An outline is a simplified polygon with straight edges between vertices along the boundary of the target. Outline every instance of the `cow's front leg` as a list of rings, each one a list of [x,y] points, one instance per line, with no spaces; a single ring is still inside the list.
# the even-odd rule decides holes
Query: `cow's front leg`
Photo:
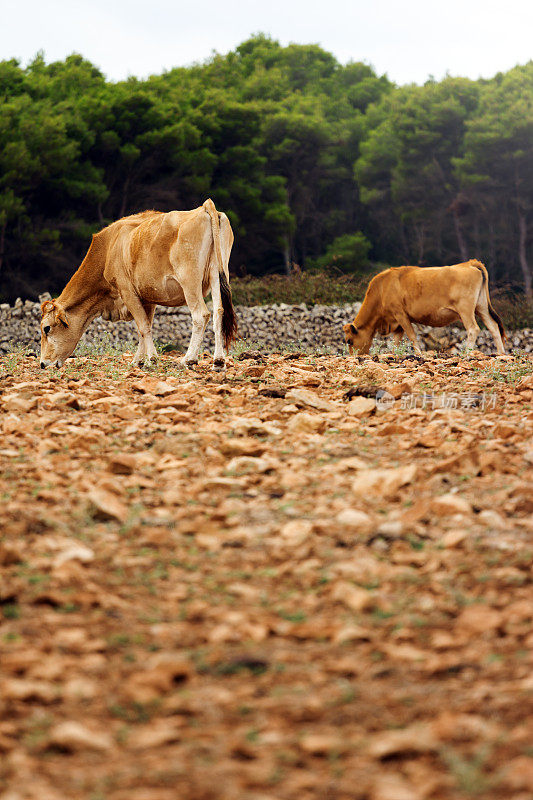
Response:
[[[403,330],[398,330],[393,333],[393,337],[394,345],[395,347],[399,347],[401,343],[401,341],[403,337]]]
[[[157,352],[153,341],[151,329],[155,308],[155,304],[143,303],[135,293],[128,289],[120,290],[121,296],[126,306],[134,319],[139,335],[139,344],[133,360],[135,366],[142,362],[149,362],[153,359],[157,359]]]
[[[143,362],[144,362],[145,354],[144,339],[140,338],[139,343],[133,359],[133,363],[135,366]]]
[[[416,333],[407,315],[403,314],[397,315],[397,319],[403,330],[412,343],[416,355],[423,357],[423,354],[420,348],[417,337]]]

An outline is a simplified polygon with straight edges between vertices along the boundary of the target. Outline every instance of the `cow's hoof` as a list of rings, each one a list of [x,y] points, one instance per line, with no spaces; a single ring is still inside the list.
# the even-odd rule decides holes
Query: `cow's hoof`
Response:
[[[157,357],[152,357],[145,356],[133,361],[132,364],[134,367],[145,368],[149,368],[150,366],[154,366],[157,362]]]
[[[214,360],[213,365],[214,371],[220,372],[225,370],[226,366],[225,363],[225,359],[219,359],[219,358]]]
[[[198,364],[198,360],[190,360],[180,359],[180,363],[184,366],[188,368],[192,368]]]

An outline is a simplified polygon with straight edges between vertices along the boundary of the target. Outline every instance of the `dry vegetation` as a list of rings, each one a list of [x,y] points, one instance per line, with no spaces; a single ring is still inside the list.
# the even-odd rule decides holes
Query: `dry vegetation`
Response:
[[[268,305],[276,303],[285,303],[290,305],[304,303],[308,305],[322,304],[329,305],[338,305],[349,304],[362,300],[371,277],[378,273],[379,269],[363,274],[342,274],[336,271],[305,271],[294,273],[289,276],[277,274],[257,277],[252,276],[240,277],[232,276],[231,283],[233,299],[236,305],[252,306],[257,305]]]
[[[164,355],[154,371],[132,370],[128,353],[70,359],[63,372],[39,371],[36,360],[18,354],[0,360],[0,452],[0,798],[8,800],[452,800],[476,796],[485,800],[527,800],[533,794],[533,594],[532,590],[533,360],[527,356],[403,359],[392,354],[369,359],[246,352],[234,357],[224,377],[213,377],[207,356],[195,371],[180,370],[177,355]],[[380,386],[397,398],[392,407],[377,411],[372,396]]]
[[[232,277],[232,290],[234,301],[237,305],[253,306],[277,303],[313,305],[317,304],[334,305],[350,304],[363,299],[370,279],[383,269],[387,269],[387,265],[376,265],[371,271],[363,273],[344,274],[334,269],[322,271],[305,271],[288,276],[276,274],[258,277]],[[502,318],[507,329],[514,330],[533,327],[533,303],[524,294],[511,287],[491,285],[490,291],[493,304]]]

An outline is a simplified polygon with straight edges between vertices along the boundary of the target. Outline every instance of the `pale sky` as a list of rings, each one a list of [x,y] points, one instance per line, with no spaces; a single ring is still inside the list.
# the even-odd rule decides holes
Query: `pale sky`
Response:
[[[431,74],[438,80],[448,73],[474,78],[490,76],[533,59],[533,0],[350,0],[130,0],[0,0],[0,60],[16,57],[25,65],[42,49],[47,62],[61,59],[73,52],[80,53],[101,69],[108,79],[119,80],[131,75],[142,77],[207,59],[213,52],[226,53],[254,33],[262,31],[283,43],[318,43],[342,62],[362,61],[372,65],[379,74],[386,73],[395,83],[424,82]]]

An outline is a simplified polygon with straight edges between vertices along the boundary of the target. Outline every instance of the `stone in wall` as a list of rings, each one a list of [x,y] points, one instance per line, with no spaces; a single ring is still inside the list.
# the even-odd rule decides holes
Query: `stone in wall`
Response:
[[[260,348],[266,351],[288,348],[320,352],[322,347],[330,352],[343,352],[344,346],[342,324],[352,320],[360,307],[360,302],[342,306],[314,305],[316,306],[278,304],[268,306],[236,307],[240,338],[246,340],[246,346]],[[0,303],[0,353],[6,353],[22,347],[29,347],[37,354],[40,346],[40,303],[24,302],[19,297],[14,306]],[[186,307],[174,308],[157,307],[153,327],[154,339],[161,344],[170,344],[184,352],[188,344],[191,332],[190,312]],[[90,325],[80,342],[105,349],[110,346],[121,348],[127,343],[137,344],[138,339],[134,322],[111,322],[98,318]],[[455,348],[467,338],[464,329],[459,327],[437,328],[418,326],[423,349]],[[520,349],[526,352],[533,352],[533,329],[508,332],[507,350]],[[476,347],[485,352],[496,352],[490,332],[481,330]],[[209,322],[203,344],[208,350],[213,348],[215,339]],[[380,336],[374,340],[378,348],[383,342]]]

